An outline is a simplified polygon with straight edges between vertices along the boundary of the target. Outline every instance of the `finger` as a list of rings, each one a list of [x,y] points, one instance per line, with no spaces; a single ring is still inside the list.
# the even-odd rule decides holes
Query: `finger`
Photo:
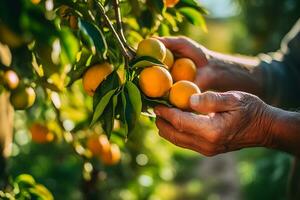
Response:
[[[239,102],[238,98],[238,94],[233,92],[217,93],[219,92],[206,92],[199,94],[195,94],[190,97],[190,107],[194,110],[200,113],[210,113],[223,112],[237,110],[238,108],[238,102]]]
[[[210,120],[209,116],[203,115],[199,115],[192,113],[188,112],[184,112],[178,109],[174,108],[170,108],[163,106],[156,106],[154,110],[155,114],[161,118],[162,118],[167,121],[178,130],[181,131],[185,131],[190,133],[197,134],[199,130],[200,129],[205,131],[202,132],[205,132],[206,126],[207,128],[210,124]]]
[[[177,130],[170,124],[164,120],[160,118],[157,118],[156,123],[157,126],[159,130],[159,135],[177,146],[188,149],[193,150],[207,156],[213,156],[217,154],[225,152],[223,146],[218,145],[214,145],[200,138],[195,139],[195,137],[194,136],[190,134],[185,132],[181,132]]]
[[[181,132],[177,130],[170,124],[164,120],[160,118],[157,118],[156,120],[156,124],[159,130],[159,132],[160,136],[166,139],[176,145],[187,148],[191,146],[193,140],[191,134],[185,132]]]
[[[161,41],[166,47],[167,48],[173,52],[176,56],[181,57],[186,57],[192,59],[195,63],[197,67],[201,67],[207,64],[208,61],[204,52],[205,48],[200,45],[194,41],[188,38],[180,36],[181,37],[157,37],[157,39]]]
[[[156,37],[156,39],[160,40],[166,47],[167,48],[171,50],[172,51],[176,51],[176,50],[178,46],[182,46],[183,45],[183,41],[180,41],[182,40],[178,37]]]

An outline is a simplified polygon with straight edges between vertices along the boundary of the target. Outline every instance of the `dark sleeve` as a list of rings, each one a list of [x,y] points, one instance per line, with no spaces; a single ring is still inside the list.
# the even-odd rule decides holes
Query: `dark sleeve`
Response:
[[[260,67],[262,68],[264,77],[264,90],[265,98],[266,102],[275,106],[281,107],[287,109],[300,109],[300,18],[291,31],[287,34],[283,40],[281,45],[281,49],[277,52],[269,55],[260,56],[261,60]]]

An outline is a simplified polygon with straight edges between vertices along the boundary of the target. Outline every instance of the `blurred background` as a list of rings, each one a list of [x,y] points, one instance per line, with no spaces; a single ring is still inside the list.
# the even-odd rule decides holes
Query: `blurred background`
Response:
[[[118,165],[110,167],[99,166],[96,182],[84,181],[84,172],[90,170],[90,166],[77,156],[69,146],[62,142],[45,144],[38,144],[31,142],[30,135],[24,125],[34,120],[43,120],[40,116],[46,116],[49,124],[54,115],[52,109],[37,110],[33,109],[28,113],[31,119],[24,120],[24,112],[16,112],[15,133],[12,156],[8,163],[8,173],[14,177],[22,173],[29,173],[39,182],[43,184],[49,189],[56,199],[80,200],[86,198],[92,199],[157,200],[197,200],[201,199],[214,200],[229,200],[238,199],[249,200],[270,199],[275,200],[286,199],[286,190],[292,157],[285,153],[259,148],[246,149],[209,158],[204,157],[191,151],[178,148],[159,138],[157,131],[152,121],[145,117],[142,117],[136,130],[124,145],[116,138],[111,139],[120,144],[122,149],[122,162]],[[175,35],[184,34],[201,43],[209,49],[225,53],[250,55],[254,56],[260,53],[265,53],[275,51],[280,47],[280,41],[300,16],[300,0],[265,1],[261,0],[199,0],[211,12],[206,17],[208,30],[207,34],[198,28],[185,23],[180,25],[179,32],[171,33]],[[81,95],[76,92],[79,86],[75,84],[69,94],[77,104],[65,103],[61,113],[76,122],[81,120],[74,118],[86,117],[83,109],[81,109],[82,116],[76,112],[80,106],[84,107],[87,100]],[[66,126],[72,127],[72,123],[67,121]],[[39,109],[43,107],[42,102]]]

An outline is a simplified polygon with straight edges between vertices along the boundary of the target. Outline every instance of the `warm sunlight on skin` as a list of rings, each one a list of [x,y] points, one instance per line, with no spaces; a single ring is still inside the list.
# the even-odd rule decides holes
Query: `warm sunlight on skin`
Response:
[[[209,50],[206,49],[206,52],[209,56],[210,57],[216,58],[222,60],[226,60],[227,62],[238,63],[242,65],[244,65],[249,69],[253,68],[253,66],[257,66],[258,65],[260,61],[255,57],[250,57],[242,55],[228,55],[216,52]]]

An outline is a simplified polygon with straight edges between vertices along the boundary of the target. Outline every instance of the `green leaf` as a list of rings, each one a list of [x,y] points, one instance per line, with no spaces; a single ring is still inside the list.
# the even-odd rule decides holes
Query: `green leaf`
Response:
[[[104,36],[102,32],[98,27],[91,23],[82,19],[80,19],[79,22],[79,28],[82,34],[84,39],[87,40],[88,44],[89,44],[92,51],[93,52],[95,52],[96,51],[99,55],[105,59],[107,58],[107,49],[108,49],[106,41]]]
[[[160,61],[152,57],[146,56],[142,56],[140,57],[139,57],[133,60],[129,63],[129,67],[130,66],[133,68],[140,68],[147,67],[155,65],[165,67],[165,65]]]
[[[163,24],[160,24],[158,31],[159,35],[162,36],[169,36],[170,35],[170,31],[168,26],[167,25],[162,23]]]
[[[176,8],[187,7],[191,7],[195,9],[203,14],[209,14],[209,12],[200,4],[198,0],[181,0],[176,4]]]
[[[112,98],[112,99],[104,111],[103,116],[102,115],[103,126],[104,130],[108,137],[110,137],[112,131],[114,126],[115,112],[118,100],[118,94],[115,94]]]
[[[68,63],[72,63],[75,61],[76,55],[79,50],[79,46],[78,42],[76,38],[69,30],[70,29],[62,28],[59,33],[60,39],[61,51],[62,57],[66,57],[68,59]],[[64,60],[63,58],[62,60]]]
[[[105,109],[114,93],[115,93],[116,89],[112,90],[106,93],[101,99],[97,105],[94,111],[92,120],[91,125],[92,125],[100,118],[103,113],[104,109]]]
[[[150,0],[151,3],[155,9],[158,13],[162,13],[164,9],[164,4],[163,0]]]
[[[158,105],[162,105],[161,104],[169,107],[173,107],[172,106],[167,100],[162,99],[158,99],[150,98],[146,96],[143,93],[142,95],[143,103],[144,101],[147,105],[148,106],[153,107]]]
[[[120,83],[119,77],[116,71],[114,71],[98,86],[93,97],[93,109],[95,110],[96,107],[103,97],[108,92],[119,87]]]
[[[74,67],[67,73],[69,74],[67,74],[70,79],[68,84],[67,87],[71,86],[75,81],[81,78],[83,74],[91,63],[91,61],[93,56],[89,50],[85,48],[83,48],[80,53],[80,58],[76,63]]]
[[[36,183],[34,179],[31,175],[27,174],[22,174],[18,176],[15,180],[16,183],[20,185],[20,187],[31,187],[35,185]]]
[[[138,119],[140,115],[142,107],[141,94],[138,88],[133,82],[129,81],[128,81],[125,86],[127,90],[130,102],[133,108],[134,114],[136,119]]]
[[[30,194],[31,192],[32,199],[47,200],[53,200],[54,198],[50,191],[44,186],[40,184],[36,184],[38,185],[35,185],[35,187],[29,189]],[[37,198],[34,198],[35,197]]]
[[[146,9],[144,10],[143,10],[140,16],[140,17],[137,18],[138,24],[142,27],[140,28],[146,27],[144,28],[150,29],[154,26],[155,22],[155,16],[154,12],[150,11],[152,10]]]
[[[126,118],[126,105],[127,107],[126,97],[123,89],[121,93],[120,92],[121,99],[120,103],[121,102],[120,106],[121,105],[120,115],[120,119],[123,124],[124,132],[125,132],[125,136],[127,137],[128,131],[128,124]]]
[[[128,131],[127,138],[129,135],[134,129],[139,118],[141,113],[142,107],[141,95],[139,90],[134,83],[130,82],[127,82],[125,86],[126,107],[125,112],[126,121],[128,125]]]
[[[180,8],[179,11],[188,21],[194,25],[199,26],[206,32],[207,32],[207,29],[206,24],[204,18],[201,13],[196,10],[196,9],[189,7],[182,7],[184,8]]]

